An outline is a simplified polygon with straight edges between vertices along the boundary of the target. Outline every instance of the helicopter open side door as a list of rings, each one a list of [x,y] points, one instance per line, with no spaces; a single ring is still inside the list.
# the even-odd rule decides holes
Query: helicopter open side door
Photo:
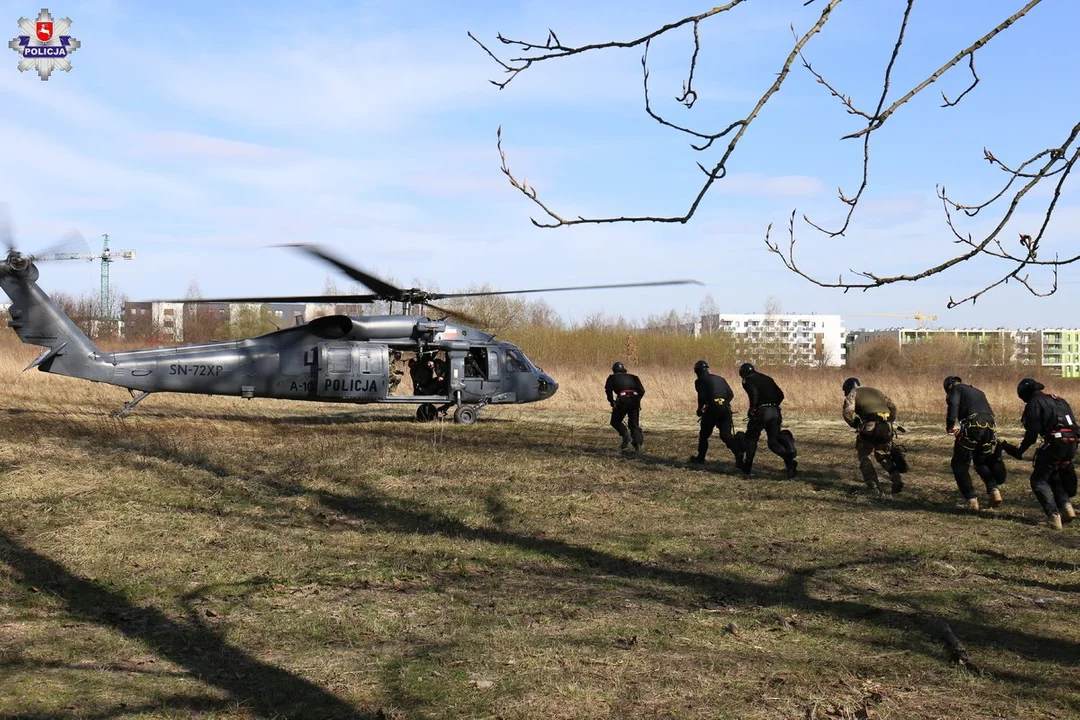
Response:
[[[389,368],[389,353],[387,345],[363,342],[325,342],[319,344],[316,397],[330,399],[369,399],[376,400],[385,398],[387,393]]]

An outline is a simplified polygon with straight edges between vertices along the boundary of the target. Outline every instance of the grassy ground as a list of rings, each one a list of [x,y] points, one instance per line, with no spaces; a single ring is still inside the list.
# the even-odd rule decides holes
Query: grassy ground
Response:
[[[124,422],[106,416],[127,398],[122,390],[18,370],[36,353],[26,348],[0,367],[0,718],[212,717],[217,718],[594,718],[1000,718],[1080,716],[1080,527],[1047,530],[1026,483],[1027,464],[1011,461],[1004,507],[975,516],[958,513],[941,418],[916,416],[907,421],[913,469],[904,494],[874,500],[861,491],[850,434],[838,420],[839,389],[820,389],[823,411],[791,410],[788,421],[800,443],[801,478],[784,480],[780,460],[762,450],[754,478],[737,477],[721,443],[715,442],[704,470],[682,464],[694,449],[696,426],[679,381],[655,381],[655,409],[645,399],[646,458],[623,459],[590,375],[562,372],[560,398],[533,407],[489,408],[474,427],[411,423],[411,409],[152,396]],[[976,670],[956,665],[941,635],[944,620],[965,645]]]

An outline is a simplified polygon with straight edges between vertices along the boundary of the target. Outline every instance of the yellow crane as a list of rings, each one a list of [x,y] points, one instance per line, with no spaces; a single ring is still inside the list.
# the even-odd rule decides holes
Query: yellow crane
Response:
[[[860,316],[865,317],[869,316],[878,317],[892,317],[912,319],[916,320],[917,324],[917,328],[922,329],[924,326],[924,321],[935,321],[938,319],[936,315],[926,315],[921,313],[921,311],[917,311],[913,314],[883,313],[854,313],[846,315],[858,317]]]

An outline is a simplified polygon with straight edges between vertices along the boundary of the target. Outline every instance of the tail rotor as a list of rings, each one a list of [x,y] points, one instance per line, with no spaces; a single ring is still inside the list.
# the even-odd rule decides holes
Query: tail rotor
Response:
[[[15,234],[8,203],[0,203],[0,241],[6,250],[6,257],[4,263],[10,270],[17,272],[25,271],[31,263],[64,259],[75,259],[85,257],[90,249],[86,238],[76,229],[69,230],[56,242],[41,252],[30,254],[24,253],[16,248]]]

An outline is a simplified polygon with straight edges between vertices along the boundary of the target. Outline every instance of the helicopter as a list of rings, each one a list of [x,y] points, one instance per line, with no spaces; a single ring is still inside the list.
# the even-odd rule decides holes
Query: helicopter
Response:
[[[365,295],[305,296],[182,300],[161,302],[212,303],[326,302],[339,304],[400,303],[404,314],[361,316],[334,314],[246,339],[110,352],[101,351],[37,284],[40,273],[36,263],[57,256],[22,254],[7,236],[8,254],[0,264],[0,286],[11,300],[9,324],[23,342],[46,348],[27,368],[127,388],[133,398],[113,414],[123,419],[149,394],[167,392],[328,402],[416,404],[418,421],[430,422],[451,412],[456,424],[474,424],[481,409],[490,404],[522,404],[550,399],[559,389],[556,380],[533,363],[517,345],[449,318],[481,324],[463,312],[439,307],[432,300],[513,294],[691,284],[702,285],[696,279],[521,290],[442,293],[397,287],[338,258],[316,244],[289,245],[331,265],[374,292]],[[406,352],[414,384],[412,394],[395,394]],[[409,314],[416,303],[442,314],[438,318]]]

